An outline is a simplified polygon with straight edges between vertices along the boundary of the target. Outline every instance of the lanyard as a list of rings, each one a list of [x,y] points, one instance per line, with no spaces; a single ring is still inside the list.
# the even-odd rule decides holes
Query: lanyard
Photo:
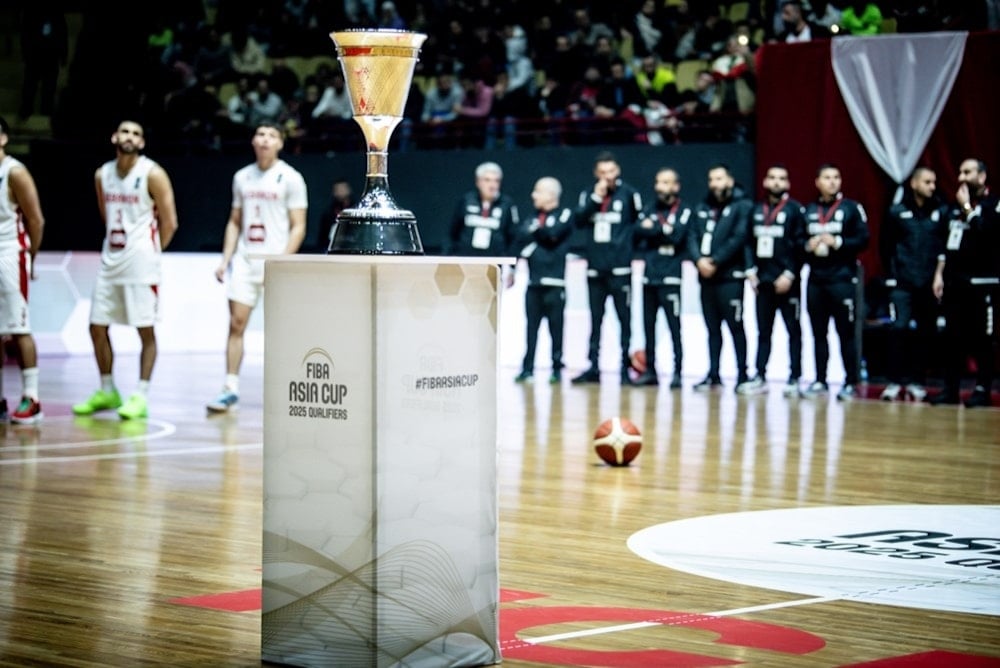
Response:
[[[822,209],[822,205],[818,203],[817,206],[817,214],[820,225],[825,227],[841,203],[842,199],[838,198],[827,210],[825,214]]]
[[[665,224],[669,222],[670,218],[674,217],[679,207],[680,203],[680,198],[671,206],[669,213],[665,216],[661,213],[657,211],[657,216],[661,225]]]
[[[788,201],[789,197],[787,193],[781,197],[780,202],[772,211],[766,201],[763,205],[763,210],[765,218],[765,225],[769,226],[775,221],[778,215]]]

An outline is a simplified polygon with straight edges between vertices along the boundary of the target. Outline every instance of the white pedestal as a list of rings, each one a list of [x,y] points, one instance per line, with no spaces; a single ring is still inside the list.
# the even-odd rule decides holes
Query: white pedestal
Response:
[[[499,259],[361,256],[283,256],[266,262],[262,656],[264,660],[299,666],[471,666],[498,662],[498,564],[496,376]]]

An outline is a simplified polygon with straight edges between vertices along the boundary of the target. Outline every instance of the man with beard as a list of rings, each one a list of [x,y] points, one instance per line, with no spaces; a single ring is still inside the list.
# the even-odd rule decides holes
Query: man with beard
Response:
[[[828,329],[832,317],[839,338],[842,361],[845,371],[845,381],[837,396],[839,400],[849,400],[857,396],[856,386],[859,378],[858,349],[855,332],[855,322],[859,314],[856,296],[858,280],[857,269],[857,256],[867,246],[869,239],[866,214],[861,204],[844,197],[841,191],[842,179],[840,169],[830,163],[819,167],[815,184],[820,197],[806,206],[807,241],[805,245],[806,262],[811,266],[807,288],[807,303],[814,342],[816,379],[805,391],[806,396],[815,397],[828,393],[826,377],[829,358]]]
[[[158,308],[162,250],[167,247],[178,228],[174,195],[170,179],[162,167],[141,153],[145,145],[144,129],[139,123],[127,120],[120,123],[110,139],[116,150],[116,159],[107,162],[95,172],[95,185],[100,213],[107,230],[101,252],[101,265],[94,287],[90,317],[90,331],[102,386],[86,400],[73,406],[76,415],[90,415],[98,411],[116,409],[120,417],[127,419],[145,418],[148,414],[147,395],[157,351],[154,329]],[[141,341],[139,385],[123,405],[113,380],[112,369],[114,356],[109,331],[110,324],[123,324],[136,327]]]
[[[927,167],[919,167],[911,175],[908,191],[901,202],[892,206],[880,230],[880,251],[886,286],[890,291],[891,324],[889,332],[887,385],[881,395],[882,400],[891,401],[899,399],[904,391],[912,399],[922,402],[927,393],[923,386],[924,374],[924,352],[933,334],[936,322],[936,306],[932,283],[939,256],[944,252],[942,243],[949,212],[935,197],[936,173]],[[917,329],[911,329],[911,322],[915,322]]]
[[[726,323],[734,343],[737,371],[737,390],[741,391],[747,382],[747,345],[743,322],[743,296],[747,265],[745,247],[751,202],[736,184],[729,168],[723,164],[716,164],[708,170],[708,194],[695,210],[694,221],[688,235],[688,251],[698,270],[703,315],[708,332],[709,368],[707,376],[693,387],[697,391],[708,391],[721,387],[720,363],[723,338],[722,323]]]
[[[977,366],[974,390],[965,402],[966,408],[990,406],[994,369],[993,347],[997,339],[997,307],[1000,302],[1000,198],[990,192],[986,184],[987,172],[985,164],[978,159],[967,159],[961,163],[955,209],[951,213],[944,257],[939,262],[933,282],[934,293],[943,303],[946,321],[945,368],[944,390],[930,402],[936,404],[958,404],[960,381],[967,357],[971,354]]]
[[[681,186],[677,172],[671,168],[661,168],[656,174],[654,184],[655,199],[644,208],[635,231],[636,242],[645,260],[643,284],[643,304],[646,368],[635,381],[635,385],[658,385],[656,365],[656,326],[659,309],[664,312],[673,343],[673,374],[670,386],[673,390],[681,387],[683,353],[681,331],[681,277],[682,263],[686,258],[686,246],[688,226],[693,214],[692,208],[679,198]]]
[[[753,207],[747,249],[752,265],[747,275],[756,295],[756,313],[758,328],[758,340],[755,377],[740,391],[747,394],[766,391],[766,369],[771,353],[773,329],[776,313],[780,312],[788,334],[790,373],[784,392],[785,396],[794,397],[799,395],[802,338],[800,321],[801,311],[800,278],[805,240],[805,223],[802,205],[789,197],[790,180],[787,168],[782,165],[773,165],[767,169],[763,182],[765,199]]]
[[[595,182],[592,190],[581,191],[576,224],[585,231],[586,239],[583,255],[588,263],[587,274],[591,324],[589,347],[590,368],[572,379],[574,383],[600,382],[599,357],[601,330],[607,297],[611,296],[620,327],[621,365],[621,384],[631,384],[629,350],[631,334],[631,264],[633,257],[633,226],[642,208],[641,196],[633,187],[622,180],[620,166],[615,156],[609,152],[602,152],[595,158],[594,171]]]

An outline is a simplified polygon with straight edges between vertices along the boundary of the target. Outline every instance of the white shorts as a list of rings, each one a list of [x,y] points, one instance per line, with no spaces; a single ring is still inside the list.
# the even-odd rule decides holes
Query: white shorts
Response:
[[[246,305],[252,309],[256,307],[263,293],[264,267],[264,260],[249,260],[239,255],[234,255],[231,262],[231,266],[226,290],[227,298],[231,301]]]
[[[30,334],[30,315],[27,301],[31,259],[29,254],[25,252],[0,254],[0,334]]]
[[[136,327],[153,327],[157,319],[159,298],[157,285],[126,284],[119,285],[110,283],[99,274],[95,285],[90,316],[90,324],[102,325],[121,324]]]

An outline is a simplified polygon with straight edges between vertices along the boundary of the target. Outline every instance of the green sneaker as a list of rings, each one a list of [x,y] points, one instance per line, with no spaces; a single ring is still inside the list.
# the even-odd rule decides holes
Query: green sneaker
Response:
[[[110,392],[98,389],[85,401],[72,406],[73,413],[77,415],[90,415],[98,411],[113,409],[119,408],[122,404],[120,396],[117,390],[113,390]]]
[[[148,414],[147,400],[145,396],[139,393],[133,393],[128,399],[126,403],[117,410],[119,416],[124,419],[131,419],[146,418]]]

